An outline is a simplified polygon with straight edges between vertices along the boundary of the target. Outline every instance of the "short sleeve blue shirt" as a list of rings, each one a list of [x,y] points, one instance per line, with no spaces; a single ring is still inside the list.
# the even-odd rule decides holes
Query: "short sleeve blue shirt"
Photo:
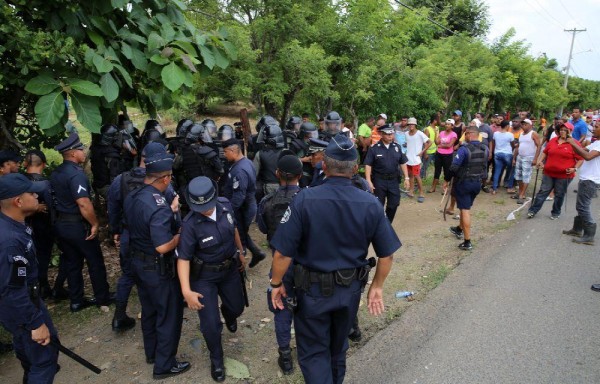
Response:
[[[248,158],[244,157],[233,164],[229,170],[228,179],[224,187],[224,195],[231,203],[235,211],[245,206],[256,204],[255,194],[256,190],[256,173],[252,162]]]
[[[387,148],[380,140],[378,143],[369,148],[366,156],[364,162],[365,165],[372,166],[372,171],[376,174],[390,174],[397,173],[400,164],[404,164],[408,161],[406,157],[402,152],[401,147],[398,143],[391,142]]]
[[[50,179],[50,183],[54,192],[56,203],[56,210],[63,213],[76,214],[80,213],[76,200],[80,198],[89,198],[91,189],[89,181],[84,171],[80,166],[73,162],[66,160],[52,172]]]
[[[270,244],[284,256],[293,257],[295,262],[315,271],[330,272],[341,269],[357,268],[365,265],[369,247],[372,243],[377,257],[391,256],[402,244],[386,217],[382,206],[375,196],[352,186],[351,179],[329,176],[321,186],[302,190],[295,196],[284,216]]]

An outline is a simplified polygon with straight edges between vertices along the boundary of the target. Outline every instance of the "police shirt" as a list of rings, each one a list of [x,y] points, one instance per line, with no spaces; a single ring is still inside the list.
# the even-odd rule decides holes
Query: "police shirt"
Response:
[[[328,177],[322,185],[314,188],[303,189],[295,196],[284,216],[270,244],[284,256],[293,257],[295,262],[315,271],[330,272],[341,269],[356,268],[366,265],[369,246],[371,242],[378,257],[390,256],[400,247],[401,243],[385,215],[382,205],[376,197],[353,186],[350,179],[341,177]]]
[[[51,173],[50,181],[56,200],[56,210],[63,213],[76,214],[80,213],[76,200],[80,198],[90,198],[90,184],[88,179],[83,170],[80,166],[73,162],[66,160]]]
[[[402,152],[402,150],[399,144],[393,142],[386,148],[382,141],[380,141],[371,147],[370,147],[365,158],[364,163],[366,165],[372,166],[372,172],[375,177],[379,174],[398,174],[398,164],[406,164],[408,160],[406,156]]]
[[[454,157],[451,165],[451,169],[454,173],[462,166],[468,165],[468,161],[470,154],[469,150],[465,145],[461,145],[456,153],[455,157]],[[482,142],[474,140],[469,142],[469,144],[479,147]],[[485,153],[486,159],[488,155],[488,150],[486,147]]]
[[[224,195],[230,202],[234,210],[238,210],[243,207],[246,207],[256,203],[255,199],[256,183],[256,174],[252,163],[248,158],[244,157],[232,165],[229,171],[227,183],[225,184],[224,191]]]
[[[216,221],[201,214],[191,211],[183,220],[184,224],[177,251],[177,257],[184,260],[190,260],[195,256],[200,259],[209,264],[218,264],[232,257],[236,253],[237,249],[235,242],[235,219],[231,205],[227,199],[223,198],[217,198],[219,199],[215,208],[216,216]]]
[[[107,194],[107,205],[109,226],[111,234],[118,234],[122,233],[123,211],[123,204],[126,196],[123,196],[122,183],[123,174],[120,174],[114,179],[109,188]],[[177,195],[172,185],[169,185],[164,194],[169,207]],[[146,174],[146,169],[142,167],[135,167],[129,172],[137,178],[143,179]]]
[[[175,222],[174,214],[164,195],[157,189],[151,185],[146,185],[143,187],[134,191],[127,196],[124,203],[124,210],[125,222],[127,223],[130,235],[130,247],[132,251],[138,251],[148,255],[158,255],[155,248],[171,241],[178,228]]]
[[[16,221],[0,212],[0,270],[0,323],[12,332],[18,327],[22,326],[29,330],[38,329],[44,322],[42,312],[34,304],[29,297],[28,286],[34,283],[37,279],[38,268],[34,244],[31,236],[32,232],[30,228],[23,223]]]

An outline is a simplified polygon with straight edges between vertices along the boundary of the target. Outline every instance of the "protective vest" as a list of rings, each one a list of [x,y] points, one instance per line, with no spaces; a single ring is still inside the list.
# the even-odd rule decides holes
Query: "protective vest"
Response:
[[[297,191],[293,191],[285,189],[280,189],[268,195],[264,198],[263,215],[267,229],[267,240],[270,241],[274,235],[279,224],[293,197],[297,194]]]
[[[209,147],[198,144],[187,144],[182,149],[182,161],[186,184],[196,177],[201,176],[205,176],[217,181],[222,171],[217,153]]]
[[[484,144],[480,144],[477,146],[469,143],[465,145],[466,148],[469,152],[468,160],[466,166],[461,167],[461,171],[460,179],[462,180],[466,179],[471,180],[480,180],[487,176],[487,166],[486,147]]]
[[[132,169],[131,171],[125,172],[121,175],[121,185],[120,183],[121,191],[121,200],[123,203],[130,192],[142,187],[144,184],[145,173],[140,172],[136,172]]]
[[[265,148],[259,152],[260,162],[260,170],[256,179],[266,184],[278,184],[279,181],[275,173],[277,166],[278,161],[281,150],[274,149],[270,148]]]
[[[94,188],[101,188],[110,184],[115,177],[122,172],[122,164],[119,152],[117,149],[111,146],[96,146],[92,149],[90,158],[91,162],[91,169],[93,176],[93,182],[92,184]]]

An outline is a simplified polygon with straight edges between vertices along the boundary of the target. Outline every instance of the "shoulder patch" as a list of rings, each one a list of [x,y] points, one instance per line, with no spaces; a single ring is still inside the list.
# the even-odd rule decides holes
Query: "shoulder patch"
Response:
[[[22,264],[26,265],[30,263],[29,262],[28,259],[21,255],[16,255],[18,256],[13,256],[13,262],[16,264]]]
[[[283,216],[280,222],[281,224],[285,223],[290,219],[291,215],[291,207],[288,206],[288,207],[283,215]]]
[[[396,152],[399,152],[399,149],[397,145],[395,145],[394,148]]]
[[[233,179],[233,189],[238,189],[239,187],[240,182],[237,176],[234,176]]]
[[[87,189],[85,188],[81,185],[79,185],[78,188],[77,192],[78,194],[82,192],[82,191],[87,192]]]
[[[233,218],[232,216],[228,211],[227,215],[227,219],[230,224],[233,225]]]
[[[164,196],[160,194],[153,194],[153,196],[156,202],[157,206],[166,206],[166,200]]]

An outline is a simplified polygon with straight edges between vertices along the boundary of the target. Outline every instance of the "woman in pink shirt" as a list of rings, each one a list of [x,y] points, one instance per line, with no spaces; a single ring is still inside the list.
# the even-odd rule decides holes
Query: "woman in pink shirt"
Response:
[[[444,171],[444,178],[443,189],[445,190],[451,177],[450,172],[450,167],[452,163],[453,155],[453,147],[458,138],[456,133],[453,130],[455,122],[452,118],[445,121],[445,130],[440,132],[436,139],[437,151],[435,158],[435,164],[434,177],[431,188],[427,193],[431,193],[435,192],[442,170]]]

